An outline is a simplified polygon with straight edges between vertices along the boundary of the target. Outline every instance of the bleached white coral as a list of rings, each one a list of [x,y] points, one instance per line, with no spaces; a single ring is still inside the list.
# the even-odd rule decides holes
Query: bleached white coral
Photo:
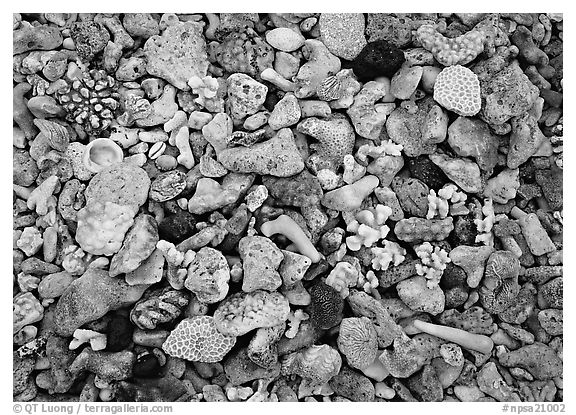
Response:
[[[453,215],[460,215],[469,213],[468,209],[464,206],[467,196],[464,192],[460,191],[456,185],[450,183],[443,186],[443,188],[438,191],[438,194],[431,188],[428,198],[428,208],[427,219],[431,219],[436,217],[443,219],[447,217],[449,213]]]
[[[370,270],[365,274],[360,274],[357,285],[358,288],[362,288],[365,292],[369,293],[373,292],[374,289],[378,287],[379,283],[378,278],[372,270]]]
[[[289,327],[284,334],[286,338],[294,338],[298,332],[301,322],[309,319],[309,315],[301,309],[298,309],[294,311],[290,311],[290,313],[288,316],[288,321]]]
[[[433,247],[428,241],[415,248],[416,255],[420,258],[421,262],[422,263],[416,264],[416,270],[419,275],[424,276],[427,280],[427,287],[432,288],[438,285],[445,269],[447,265],[451,260],[446,251],[438,247]]]
[[[365,144],[360,146],[356,154],[356,158],[361,162],[366,163],[368,162],[367,156],[375,159],[383,155],[400,156],[402,151],[403,147],[402,145],[393,143],[391,140],[383,140],[380,145],[376,146],[373,144]]]
[[[384,243],[384,247],[374,247],[370,250],[374,256],[372,260],[372,268],[375,270],[387,270],[391,263],[395,266],[399,265],[405,260],[406,250],[397,243],[392,241],[387,241],[387,239]]]
[[[159,240],[156,245],[156,248],[160,250],[168,263],[174,266],[179,266],[183,263],[185,255],[183,252],[177,250],[174,244],[164,240]]]
[[[199,95],[194,101],[203,107],[210,109],[214,106],[214,102],[218,92],[219,85],[217,79],[210,76],[206,76],[202,78],[195,75],[189,79],[188,84],[191,88],[193,93]]]
[[[326,279],[326,284],[334,288],[344,298],[348,297],[349,293],[349,287],[352,287],[356,286],[359,276],[358,270],[350,262],[338,262]]]
[[[343,179],[346,184],[351,184],[359,180],[365,175],[366,171],[366,167],[360,164],[355,160],[353,155],[349,154],[344,156],[344,168]]]
[[[385,223],[389,216],[392,215],[392,209],[386,205],[379,204],[374,208],[362,210],[355,215],[355,219],[349,223],[346,230],[357,235],[346,237],[346,244],[349,249],[353,251],[358,251],[362,246],[369,247],[386,237],[390,230]]]
[[[341,183],[342,177],[336,173],[329,169],[322,169],[317,172],[317,177],[323,190],[329,191],[335,189]]]
[[[492,228],[495,222],[495,215],[493,206],[493,202],[491,198],[485,198],[484,201],[484,205],[481,210],[484,217],[483,219],[474,219],[477,229],[480,233],[475,237],[475,242],[481,242],[487,246],[494,246],[494,239],[492,231]]]

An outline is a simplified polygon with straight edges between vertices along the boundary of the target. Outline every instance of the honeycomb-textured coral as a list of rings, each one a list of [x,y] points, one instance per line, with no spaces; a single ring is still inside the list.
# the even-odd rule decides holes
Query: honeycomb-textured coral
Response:
[[[126,233],[134,222],[134,211],[132,207],[118,204],[111,202],[92,202],[80,210],[77,214],[78,225],[76,233],[76,240],[84,251],[92,254],[109,256],[115,254],[120,249]]]
[[[214,319],[216,327],[220,332],[226,335],[240,336],[260,327],[271,327],[285,322],[290,312],[289,301],[278,292],[269,293],[261,290],[257,290],[250,293],[240,292],[229,297],[219,305],[214,314]]]
[[[182,312],[189,302],[189,294],[183,290],[175,290],[170,287],[159,290],[155,290],[149,293],[135,305],[130,314],[130,319],[135,325],[144,330],[152,330],[156,329],[157,325],[173,321],[180,316]]]
[[[307,118],[298,124],[297,129],[300,132],[311,136],[318,140],[318,143],[311,144],[311,148],[316,151],[315,157],[317,158],[316,167],[317,170],[325,169],[336,170],[343,164],[344,156],[352,153],[355,141],[355,133],[353,128],[349,121],[343,115],[338,114],[322,119],[311,117]]]
[[[342,82],[337,76],[333,75],[329,76],[320,83],[316,90],[316,94],[319,99],[323,101],[331,101],[336,100],[341,98],[343,93],[342,88]]]
[[[105,130],[111,125],[115,112],[119,107],[119,95],[116,90],[117,86],[115,79],[107,74],[104,70],[99,70],[93,69],[87,72],[83,72],[73,79],[71,84],[66,84],[57,90],[55,95],[58,101],[63,107],[67,113],[66,119],[81,126],[89,134],[96,135]]]
[[[431,52],[439,63],[445,66],[457,65],[458,64],[463,65],[468,63],[475,59],[484,49],[485,34],[477,30],[473,30],[455,38],[447,38],[437,31],[435,27],[431,25],[423,25],[418,28],[416,36],[418,40],[424,48]]]
[[[224,335],[217,330],[214,322],[214,318],[210,316],[196,316],[181,321],[171,333],[162,346],[163,350],[170,355],[176,357],[192,361],[196,361],[208,363],[218,362],[222,360],[226,354],[230,351],[236,342],[236,337]]]
[[[340,325],[340,329],[337,341],[338,349],[345,355],[349,365],[352,367],[362,370],[371,365],[376,358],[378,347],[376,331],[372,322],[366,317],[353,317],[343,319]]]
[[[487,262],[481,286],[479,290],[479,295],[481,303],[486,310],[491,313],[499,313],[503,311],[515,302],[519,293],[520,287],[518,283],[518,276],[520,269],[520,261],[509,251],[496,251],[490,255]]]
[[[283,358],[282,363],[281,373],[285,375],[294,374],[301,376],[302,378],[310,380],[314,384],[322,384],[327,382],[339,372],[342,364],[342,360],[337,350],[326,344],[323,344],[318,346],[314,345],[300,351],[289,354]]]
[[[272,47],[251,28],[246,28],[243,32],[230,34],[226,38],[216,50],[216,58],[218,62],[227,72],[234,73],[244,73],[258,79],[260,78],[260,74],[267,68],[271,68],[274,60],[274,53]]]
[[[464,116],[472,116],[478,113],[481,107],[480,84],[478,77],[469,69],[460,65],[455,65],[443,69],[437,77],[434,86],[434,99],[445,108],[458,114]]]
[[[312,287],[309,291],[311,298],[311,320],[319,329],[329,329],[335,326],[341,322],[344,303],[342,298],[339,292],[330,286],[323,282],[319,282]]]
[[[399,240],[407,242],[436,241],[441,241],[447,238],[450,233],[454,228],[452,216],[441,220],[435,219],[426,219],[415,217],[410,217],[412,218],[399,220],[394,229],[395,234]]]
[[[388,218],[392,213],[392,209],[386,205],[379,204],[374,208],[363,210],[357,213],[354,220],[349,223],[346,230],[356,234],[346,238],[346,244],[349,249],[353,251],[357,251],[363,246],[370,247],[377,242],[386,237],[390,229],[385,223]]]

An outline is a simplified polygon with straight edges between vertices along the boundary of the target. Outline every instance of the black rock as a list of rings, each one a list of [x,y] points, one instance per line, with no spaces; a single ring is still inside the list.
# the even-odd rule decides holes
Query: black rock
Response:
[[[400,68],[405,61],[404,53],[398,48],[384,40],[379,40],[369,43],[364,47],[358,56],[354,59],[352,69],[360,81],[366,81],[374,79],[381,76],[392,77],[396,71]]]
[[[474,245],[476,236],[478,234],[476,225],[471,217],[465,216],[458,216],[454,222],[454,229],[451,233],[448,240],[452,246],[467,245]]]
[[[157,358],[152,354],[145,354],[137,359],[133,367],[133,373],[134,377],[139,378],[150,378],[157,377],[161,367],[159,363]]]
[[[196,220],[192,214],[182,210],[180,213],[166,217],[159,223],[158,229],[160,238],[176,244],[181,242],[193,234],[195,230]]]
[[[426,184],[430,189],[439,190],[445,184],[450,182],[450,181],[442,170],[437,166],[426,156],[422,156],[414,158],[409,158],[407,161],[408,168],[412,176]]]
[[[106,351],[113,352],[118,352],[123,350],[131,344],[134,327],[128,317],[118,314],[114,314],[108,324],[107,333],[107,342]]]
[[[314,325],[321,329],[329,329],[335,326],[341,322],[343,317],[342,314],[344,306],[344,301],[338,292],[333,288],[323,282],[319,282],[310,288],[309,292],[311,296],[311,320]]]

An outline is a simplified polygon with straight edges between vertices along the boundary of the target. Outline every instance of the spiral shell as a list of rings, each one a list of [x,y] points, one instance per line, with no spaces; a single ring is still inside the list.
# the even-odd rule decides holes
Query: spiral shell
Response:
[[[368,367],[376,358],[378,345],[376,331],[372,322],[367,317],[353,318],[346,318],[341,321],[339,336],[338,335],[337,344],[340,351],[345,355],[349,365],[354,368],[362,370]]]
[[[325,101],[330,101],[340,99],[342,96],[342,83],[338,77],[334,76],[329,76],[321,82],[317,88],[316,94],[319,99]]]
[[[327,382],[339,372],[341,367],[342,361],[340,355],[337,350],[325,344],[319,346],[313,345],[300,351],[292,353],[284,357],[282,363],[282,374],[286,375],[293,374],[301,376],[302,378],[310,380],[314,384],[322,384]]]

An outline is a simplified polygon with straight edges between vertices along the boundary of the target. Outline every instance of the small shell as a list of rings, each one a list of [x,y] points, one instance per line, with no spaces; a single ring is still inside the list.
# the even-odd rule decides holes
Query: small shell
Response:
[[[68,146],[70,141],[69,133],[65,127],[55,122],[43,119],[34,119],[34,123],[38,128],[43,135],[47,138],[48,142],[52,148],[58,151],[64,152]]]
[[[340,99],[342,95],[342,84],[339,78],[335,76],[329,76],[321,82],[317,89],[316,93],[319,99],[325,101],[330,101]]]
[[[166,148],[166,144],[163,142],[156,142],[150,149],[148,153],[149,158],[153,160],[157,159],[157,158],[163,154]]]
[[[186,177],[183,172],[176,170],[172,170],[161,174],[156,177],[156,178],[151,184],[149,196],[153,200],[159,202],[163,202],[174,198],[180,194],[184,189],[186,185]]]

